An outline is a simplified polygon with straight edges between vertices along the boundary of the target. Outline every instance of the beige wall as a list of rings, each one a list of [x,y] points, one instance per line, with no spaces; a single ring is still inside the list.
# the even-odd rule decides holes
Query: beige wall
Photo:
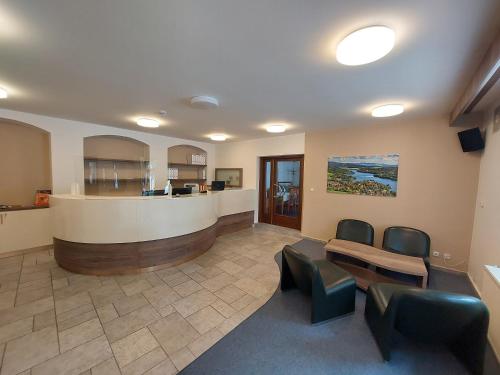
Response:
[[[466,271],[471,238],[479,164],[479,155],[463,153],[456,135],[458,129],[449,127],[446,119],[405,123],[392,119],[386,122],[367,127],[349,128],[307,133],[305,141],[305,170],[303,220],[302,232],[305,236],[326,240],[334,236],[338,221],[343,218],[355,218],[370,222],[375,227],[376,247],[381,245],[384,228],[394,225],[410,226],[423,230],[430,235],[433,250],[450,253],[453,258],[445,263],[441,258],[430,257],[433,264]],[[332,155],[346,156],[384,154],[387,153],[400,153],[398,196],[393,198],[347,195],[326,192],[327,158]]]
[[[45,189],[51,189],[50,144],[50,140],[49,133],[30,125],[4,119],[0,119],[0,148],[2,156],[0,159],[0,204],[7,204],[28,206],[34,204],[36,190]]]
[[[493,108],[491,108],[487,115],[486,128],[486,146],[481,159],[476,207],[470,256],[469,273],[480,292],[483,290],[484,265],[500,265],[500,169],[499,165],[500,159],[500,125],[494,125]],[[500,105],[497,101],[496,105]]]
[[[216,151],[216,168],[243,168],[243,188],[256,188],[259,180],[258,162],[260,157],[265,156],[272,156],[298,154],[304,154],[304,133],[290,135],[266,138],[237,142],[232,142],[224,144],[218,144]]]

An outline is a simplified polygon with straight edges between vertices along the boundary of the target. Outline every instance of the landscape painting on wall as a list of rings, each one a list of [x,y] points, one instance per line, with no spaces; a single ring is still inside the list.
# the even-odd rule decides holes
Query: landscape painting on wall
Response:
[[[348,157],[331,156],[328,160],[328,169],[327,192],[362,195],[391,197],[395,197],[397,193],[398,176],[399,154],[388,154],[386,155],[358,156]]]

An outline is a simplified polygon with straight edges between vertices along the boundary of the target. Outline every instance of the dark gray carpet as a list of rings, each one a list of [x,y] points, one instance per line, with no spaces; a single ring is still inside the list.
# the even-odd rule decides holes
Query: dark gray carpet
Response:
[[[271,299],[259,310],[181,372],[182,375],[194,374],[327,374],[341,375],[345,374],[396,375],[408,374],[443,375],[451,374],[456,375],[467,374],[466,370],[458,360],[444,348],[428,347],[416,344],[402,337],[397,338],[392,360],[387,363],[383,362],[377,347],[365,322],[363,316],[365,296],[361,291],[357,293],[355,314],[319,325],[310,325],[310,299],[295,290],[283,293],[278,289]],[[430,287],[437,289],[470,294],[474,294],[474,290],[465,276],[440,271],[432,270]],[[302,240],[293,246],[317,260],[324,257],[323,244],[308,240]],[[500,375],[500,368],[490,348],[487,354],[485,375]],[[277,262],[282,264],[278,253]]]

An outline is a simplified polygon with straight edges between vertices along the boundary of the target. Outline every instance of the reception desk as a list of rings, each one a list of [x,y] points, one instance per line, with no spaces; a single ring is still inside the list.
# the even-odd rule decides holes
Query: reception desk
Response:
[[[218,235],[232,232],[251,226],[254,219],[255,189],[229,190],[177,197],[163,196],[133,197],[117,197],[70,195],[53,195],[50,199],[55,258],[60,266],[73,272],[96,275],[124,274],[151,270],[181,263],[200,255],[211,247]]]

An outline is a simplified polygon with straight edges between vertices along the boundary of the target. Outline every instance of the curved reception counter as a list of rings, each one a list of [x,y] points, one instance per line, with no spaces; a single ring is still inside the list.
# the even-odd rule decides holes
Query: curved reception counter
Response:
[[[246,190],[229,190],[177,197],[163,196],[135,197],[120,197],[69,195],[53,195],[50,199],[51,213],[54,241],[54,256],[60,266],[73,272],[95,275],[110,275],[143,272],[174,265],[193,259],[208,250],[213,244],[217,236],[252,226],[254,221],[255,189]]]

